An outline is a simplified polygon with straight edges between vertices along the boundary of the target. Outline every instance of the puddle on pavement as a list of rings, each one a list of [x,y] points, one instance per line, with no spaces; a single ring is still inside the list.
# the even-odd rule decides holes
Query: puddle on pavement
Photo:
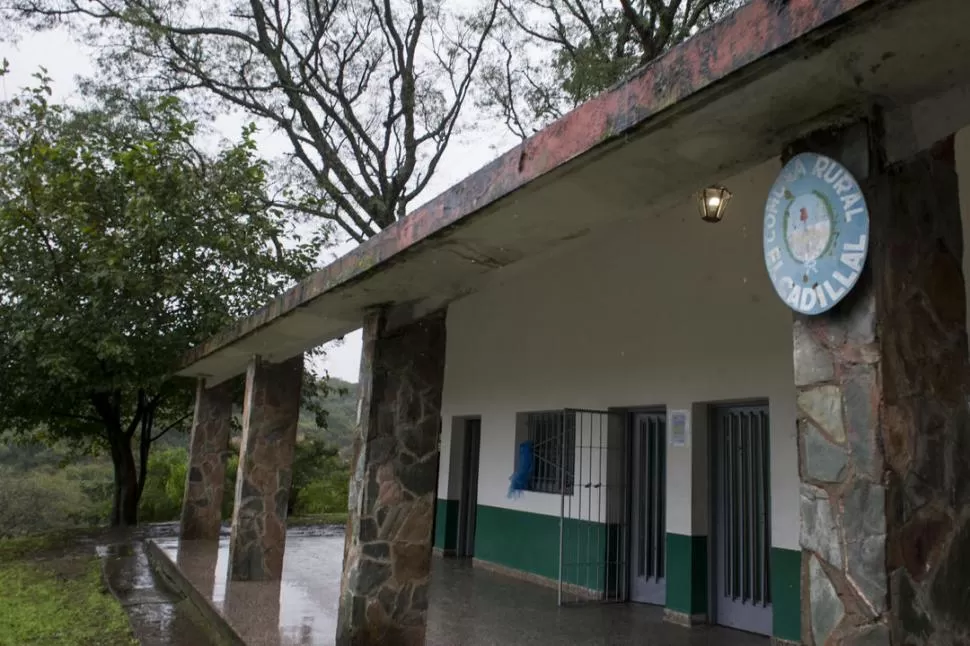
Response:
[[[127,543],[123,544],[100,544],[95,547],[96,554],[101,558],[108,558],[129,557],[134,555],[135,551],[132,545]]]
[[[324,646],[333,644],[335,632],[344,543],[343,528],[338,526],[292,528],[287,535],[283,579],[281,583],[227,582],[228,560],[228,540],[224,537],[216,550],[215,545],[191,544],[179,555],[180,545],[177,539],[156,540],[156,544],[170,556],[199,590],[208,596],[217,607],[229,617],[232,624],[245,638],[252,637],[255,643],[271,643],[283,646],[308,644]]]

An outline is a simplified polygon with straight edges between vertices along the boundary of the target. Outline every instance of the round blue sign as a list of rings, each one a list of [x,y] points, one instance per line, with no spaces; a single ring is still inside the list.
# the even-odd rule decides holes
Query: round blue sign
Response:
[[[835,160],[818,154],[804,153],[796,156],[787,163],[772,188],[766,204],[764,218],[764,253],[767,270],[777,293],[792,310],[809,315],[820,314],[830,309],[852,289],[861,275],[868,249],[869,217],[867,205],[858,183],[848,170]]]

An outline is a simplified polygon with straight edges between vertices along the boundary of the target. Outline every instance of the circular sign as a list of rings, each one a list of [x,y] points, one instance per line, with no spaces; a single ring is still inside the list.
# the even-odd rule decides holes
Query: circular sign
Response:
[[[849,171],[837,161],[818,154],[804,153],[796,156],[787,163],[770,191],[764,214],[764,254],[767,270],[777,293],[792,310],[809,315],[820,314],[830,309],[852,289],[861,275],[868,249],[869,218],[867,204],[858,183]]]

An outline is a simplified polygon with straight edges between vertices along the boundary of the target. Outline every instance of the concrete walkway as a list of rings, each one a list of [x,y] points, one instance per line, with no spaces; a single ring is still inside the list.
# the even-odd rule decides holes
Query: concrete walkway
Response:
[[[767,638],[719,628],[680,628],[663,622],[660,608],[630,604],[557,608],[555,591],[472,567],[459,561],[434,559],[427,640],[429,646],[521,646],[560,644],[611,646],[646,644],[653,646],[768,646]],[[225,539],[220,546],[186,543],[180,549],[176,539],[156,541],[200,591],[204,592],[249,646],[332,646],[334,639],[344,534],[339,528],[320,528],[313,530],[292,530],[288,536],[283,578],[280,584],[252,583],[225,583],[228,549]]]
[[[658,646],[768,646],[768,638],[716,627],[697,627],[689,629],[664,622],[662,608],[637,604],[595,604],[558,608],[556,590],[508,578],[452,560],[436,559],[432,582],[428,643],[437,646],[489,646],[510,645],[533,646],[557,644],[609,646],[647,645]]]
[[[158,582],[149,565],[144,548],[146,539],[174,535],[178,526],[151,525],[129,531],[108,532],[96,539],[94,548],[101,558],[104,577],[108,587],[128,613],[133,634],[142,646],[208,646],[212,642],[202,627],[198,614],[187,601],[175,595]]]

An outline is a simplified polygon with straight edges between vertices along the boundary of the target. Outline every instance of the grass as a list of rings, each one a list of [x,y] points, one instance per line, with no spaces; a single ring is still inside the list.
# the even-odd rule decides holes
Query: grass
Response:
[[[315,515],[306,515],[287,518],[287,525],[290,527],[301,527],[321,525],[346,525],[348,516],[348,512],[334,512]]]
[[[72,545],[69,533],[0,540],[0,646],[137,646],[131,634],[126,613],[103,585],[98,556]]]

